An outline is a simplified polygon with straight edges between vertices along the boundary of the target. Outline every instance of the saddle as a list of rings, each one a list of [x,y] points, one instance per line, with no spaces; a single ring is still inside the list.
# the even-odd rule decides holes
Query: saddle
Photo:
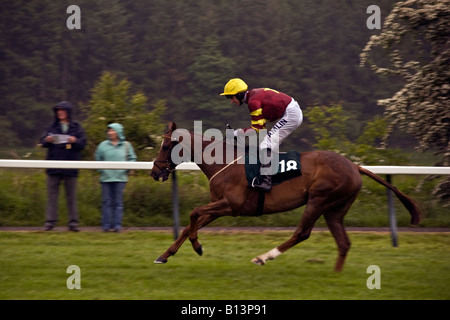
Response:
[[[285,181],[301,175],[301,170],[300,153],[291,149],[290,151],[286,152],[282,152],[278,153],[279,157],[279,161],[277,171],[273,172],[272,181],[272,185],[276,185],[281,183]],[[252,183],[254,179],[258,177],[260,173],[260,160],[258,156],[252,155],[247,153],[245,156],[245,169],[248,186],[252,188]]]
[[[296,151],[291,150],[291,151],[279,153],[279,161],[277,171],[273,172],[272,181],[272,185],[280,184],[285,181],[301,175],[301,169],[300,154]],[[248,187],[253,188],[253,181],[260,175],[260,162],[259,157],[253,154],[245,153],[245,170]],[[257,203],[256,216],[260,216],[263,212],[266,192],[262,190],[258,190],[258,199]]]

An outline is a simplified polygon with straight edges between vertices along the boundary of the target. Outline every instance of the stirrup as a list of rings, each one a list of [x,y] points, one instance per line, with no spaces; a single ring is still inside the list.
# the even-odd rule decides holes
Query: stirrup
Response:
[[[255,177],[252,181],[252,187],[255,188],[260,189],[266,192],[268,192],[270,191],[272,186],[271,183],[271,179],[269,178],[267,178],[269,181],[263,181],[267,179],[262,179],[260,178],[264,176],[258,176],[260,177]],[[266,175],[265,177],[267,177]],[[268,182],[270,181],[270,183]]]
[[[257,177],[254,177],[251,184],[252,188],[257,188],[255,186],[255,182],[257,179]]]

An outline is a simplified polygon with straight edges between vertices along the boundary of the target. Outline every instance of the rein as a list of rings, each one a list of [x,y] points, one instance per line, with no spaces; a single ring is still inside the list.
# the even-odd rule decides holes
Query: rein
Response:
[[[170,166],[170,165],[174,163],[170,160],[155,160],[154,162],[154,166],[156,166],[159,170],[163,172],[166,170],[170,173],[175,170],[175,168],[171,169]],[[235,163],[243,157],[243,155],[242,155],[231,162],[217,172],[209,179],[209,183],[211,184],[211,181],[219,174],[226,169],[231,165]],[[161,162],[169,164],[169,168],[161,169],[162,168],[155,163],[160,162]],[[171,135],[167,134],[165,134],[164,133],[163,138],[167,138],[171,139]],[[223,143],[223,141],[218,141],[215,143]],[[176,143],[180,143],[179,141],[175,141]]]
[[[228,164],[213,175],[209,181],[210,185],[211,183],[211,182],[216,176],[227,168],[231,165],[235,163],[243,157],[244,156],[241,156],[237,158]]]

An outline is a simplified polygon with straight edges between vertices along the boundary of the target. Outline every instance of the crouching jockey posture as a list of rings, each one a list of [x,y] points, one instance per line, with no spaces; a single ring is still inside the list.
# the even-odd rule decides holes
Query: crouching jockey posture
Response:
[[[232,104],[241,105],[246,102],[251,116],[251,126],[244,129],[238,129],[233,132],[236,137],[240,131],[254,130],[258,133],[260,129],[265,129],[266,121],[272,122],[278,120],[262,141],[259,147],[261,152],[271,159],[271,151],[279,152],[279,147],[282,141],[290,135],[295,129],[299,127],[303,120],[303,115],[299,105],[293,98],[285,94],[269,88],[261,88],[248,90],[247,84],[239,78],[235,78],[228,81],[224,88],[222,95],[230,99]],[[267,159],[261,162],[260,175],[253,187],[259,188],[267,192],[270,191],[272,184],[272,177],[270,173],[266,174],[268,170],[263,169],[271,167],[271,163]]]

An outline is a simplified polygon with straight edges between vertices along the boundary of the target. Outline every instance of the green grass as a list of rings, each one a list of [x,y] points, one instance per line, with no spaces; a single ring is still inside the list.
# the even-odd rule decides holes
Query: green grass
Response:
[[[276,299],[450,299],[450,277],[450,236],[444,233],[399,233],[399,248],[392,248],[389,233],[350,233],[352,245],[343,273],[335,273],[333,269],[337,252],[334,241],[329,232],[314,232],[310,238],[264,266],[258,266],[249,262],[252,258],[273,248],[289,238],[290,232],[240,233],[222,233],[200,232],[199,238],[204,247],[204,255],[200,257],[193,251],[188,240],[165,266],[152,263],[173,242],[172,233],[140,231],[130,231],[119,234],[94,232],[69,233],[65,232],[2,232],[0,234],[0,299],[186,299],[190,300],[207,299]],[[366,272],[368,265],[378,265],[381,270],[381,290],[369,290],[366,286],[366,281],[369,276]],[[81,270],[81,289],[69,290],[65,284],[69,275],[66,270],[69,265],[78,265]]]

